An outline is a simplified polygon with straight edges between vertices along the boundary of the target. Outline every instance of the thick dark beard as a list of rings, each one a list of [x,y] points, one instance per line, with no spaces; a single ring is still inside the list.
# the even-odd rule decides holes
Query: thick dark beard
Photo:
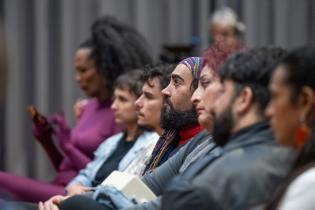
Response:
[[[181,111],[175,110],[173,106],[169,103],[168,104],[168,105],[162,107],[161,118],[161,126],[163,129],[176,130],[180,130],[190,125],[193,125],[198,123],[198,119],[196,110],[193,108],[189,110],[185,111]]]
[[[224,112],[217,116],[215,116],[213,128],[213,139],[215,143],[219,146],[224,146],[229,140],[234,123],[232,113],[232,104],[231,102],[225,111],[224,109]]]

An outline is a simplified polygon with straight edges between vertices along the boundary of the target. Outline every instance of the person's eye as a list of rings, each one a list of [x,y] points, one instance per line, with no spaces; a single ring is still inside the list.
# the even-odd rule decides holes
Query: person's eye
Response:
[[[127,98],[123,97],[119,97],[119,100],[122,102],[127,102],[129,100]]]
[[[203,88],[207,88],[211,83],[211,81],[209,80],[204,80],[206,81],[201,81],[201,85]]]
[[[178,79],[174,79],[173,82],[174,86],[177,87],[180,85],[180,81]]]
[[[153,99],[153,96],[150,94],[144,93],[145,98],[149,99]]]

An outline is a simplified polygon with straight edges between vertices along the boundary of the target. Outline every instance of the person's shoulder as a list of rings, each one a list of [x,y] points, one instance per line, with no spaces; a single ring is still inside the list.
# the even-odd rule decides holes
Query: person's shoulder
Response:
[[[271,172],[282,170],[287,171],[289,167],[293,160],[293,151],[288,148],[283,148],[283,147],[260,144],[255,146],[243,147],[237,148],[228,152],[223,154],[214,164],[220,170],[227,170],[234,174],[242,174],[244,173],[249,175],[252,174],[262,173],[264,171],[268,172],[273,171]],[[225,165],[227,167],[221,167]]]
[[[313,167],[308,169],[298,176],[289,186],[281,202],[279,209],[306,209],[304,210],[314,209],[315,202],[314,198],[315,190],[315,166]]]
[[[292,183],[289,188],[293,188],[308,187],[312,187],[314,190],[315,193],[315,166],[305,171],[296,178]]]
[[[151,131],[144,131],[139,137],[139,139],[147,140],[151,141],[155,141],[156,142],[158,140],[160,136],[159,137],[158,133]]]
[[[107,138],[105,141],[108,141],[113,139],[117,139],[121,138],[124,134],[124,132],[120,132],[118,133],[113,135]]]
[[[119,132],[119,133],[113,135],[104,140],[100,145],[100,147],[105,145],[105,146],[109,144],[117,142],[120,138],[122,138],[124,134],[123,132]]]

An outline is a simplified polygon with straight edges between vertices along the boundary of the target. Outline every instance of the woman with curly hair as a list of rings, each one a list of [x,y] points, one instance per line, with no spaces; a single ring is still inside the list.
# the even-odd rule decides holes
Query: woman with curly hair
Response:
[[[75,115],[77,119],[75,126],[71,128],[68,126],[62,114],[55,114],[48,120],[38,122],[34,122],[33,129],[34,136],[36,137],[47,153],[57,173],[53,181],[48,183],[28,178],[15,176],[4,172],[0,172],[0,185],[1,189],[10,193],[15,199],[24,201],[35,202],[46,200],[53,195],[64,193],[64,188],[69,182],[73,178],[77,175],[79,170],[85,167],[87,163],[91,161],[94,152],[100,143],[120,130],[115,123],[114,114],[110,108],[114,83],[117,77],[124,72],[142,67],[147,64],[151,63],[151,57],[149,52],[149,48],[144,38],[135,30],[111,17],[103,17],[94,22],[91,29],[91,37],[79,46],[74,56],[74,65],[76,72],[75,78],[81,88],[90,99],[80,102],[75,105]],[[52,140],[54,136],[56,141]]]

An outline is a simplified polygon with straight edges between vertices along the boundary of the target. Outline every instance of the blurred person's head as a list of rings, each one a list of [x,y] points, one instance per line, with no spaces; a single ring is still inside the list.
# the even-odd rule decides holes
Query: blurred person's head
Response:
[[[136,107],[135,102],[141,94],[141,90],[143,83],[141,78],[143,71],[141,70],[133,70],[120,75],[117,79],[115,83],[114,88],[113,101],[111,107],[114,113],[116,123],[126,127],[131,127],[137,124],[137,120]]]
[[[303,47],[290,52],[282,61],[278,66],[273,74],[270,86],[271,98],[266,114],[270,119],[271,125],[277,140],[280,144],[292,147],[296,149],[301,149],[303,146],[309,134],[309,129],[315,126],[315,47]]]
[[[217,83],[220,83],[217,72],[219,67],[225,60],[233,51],[233,49],[222,46],[221,47],[217,46],[212,46],[206,50],[203,57],[204,59],[203,69],[202,69],[198,84],[198,87],[193,94],[191,100],[197,112],[198,118],[199,123],[210,132],[212,131],[213,121],[213,117],[210,112],[206,111],[206,106],[211,107],[215,101],[218,95],[220,85]]]
[[[197,114],[190,99],[193,93],[197,87],[203,63],[203,59],[199,57],[191,57],[183,60],[179,63],[173,71],[171,75],[171,80],[167,87],[161,90],[165,97],[165,101],[162,109],[161,120],[161,127],[165,129],[175,129],[177,130],[185,128],[187,126],[193,125],[198,123]]]
[[[238,18],[236,14],[231,8],[227,7],[222,7],[214,12],[210,19],[209,24],[211,42],[215,45],[218,43],[222,42],[230,46],[233,46],[238,49],[241,44],[241,36],[245,28],[244,24],[238,20]]]
[[[214,114],[214,121],[213,136],[215,141],[218,145],[223,146],[228,142],[230,135],[244,128],[265,120],[264,112],[269,100],[269,95],[268,86],[272,71],[286,52],[280,48],[272,47],[265,47],[263,48],[258,48],[247,51],[234,54],[226,61],[219,71],[219,76],[221,84],[220,94],[210,111]]]
[[[112,95],[114,81],[122,73],[134,69],[141,68],[147,64],[150,64],[152,60],[149,52],[149,48],[144,38],[136,31],[132,28],[122,23],[111,17],[103,17],[94,22],[91,29],[91,37],[80,45],[75,53],[74,64],[76,71],[76,79],[79,84],[81,89],[90,97],[95,97],[101,100],[108,100]]]
[[[266,114],[270,119],[271,126],[277,141],[280,144],[292,148],[298,152],[292,170],[287,179],[279,188],[267,204],[265,209],[272,210],[279,209],[279,205],[287,194],[288,189],[295,180],[308,170],[314,168],[315,154],[315,134],[314,130],[315,120],[314,112],[315,98],[315,48],[314,47],[301,47],[290,52],[279,64],[273,74],[269,87],[271,94],[271,98],[268,106],[266,110]]]

